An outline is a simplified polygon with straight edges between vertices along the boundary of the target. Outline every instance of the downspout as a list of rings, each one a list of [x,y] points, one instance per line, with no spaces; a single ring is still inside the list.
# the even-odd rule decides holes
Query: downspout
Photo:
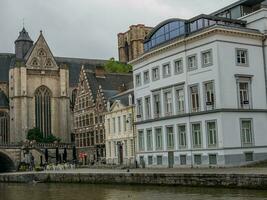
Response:
[[[266,59],[265,44],[266,40],[266,36],[264,33],[264,36],[262,40],[262,51],[263,55],[264,69],[265,84],[265,89],[266,101],[266,105],[267,103],[267,72]]]

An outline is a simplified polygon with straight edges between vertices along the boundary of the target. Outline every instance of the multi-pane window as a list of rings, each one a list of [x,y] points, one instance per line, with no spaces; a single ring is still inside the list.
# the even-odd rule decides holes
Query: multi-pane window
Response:
[[[242,108],[250,108],[250,89],[249,89],[250,87],[249,82],[238,82],[239,96],[239,107]]]
[[[164,64],[162,68],[163,70],[163,77],[169,77],[171,75],[171,71],[170,64]]]
[[[152,80],[155,81],[160,79],[160,76],[159,67],[156,67],[152,69]]]
[[[148,156],[148,165],[152,165],[153,163],[153,156]]]
[[[116,132],[116,122],[115,118],[112,118],[113,126],[113,134],[117,133]]]
[[[118,120],[118,130],[120,134],[121,131],[121,117],[119,115]]]
[[[212,82],[208,82],[204,84],[205,96],[205,106],[206,110],[211,110],[215,108],[215,100],[214,83]]]
[[[187,144],[186,133],[186,125],[178,125],[178,137],[179,149],[182,149],[186,148]]]
[[[143,151],[144,149],[144,134],[143,130],[139,130],[138,133],[138,143],[139,151]]]
[[[209,154],[209,164],[212,165],[217,165],[217,155],[215,154]]]
[[[184,96],[184,88],[177,88],[176,91],[176,109],[178,114],[184,113],[185,109]]]
[[[152,130],[150,129],[149,128],[146,132],[146,136],[147,150],[149,151],[153,150],[153,143]]]
[[[213,63],[212,58],[212,52],[213,51],[210,50],[202,52],[202,66],[205,67],[212,65],[212,61]]]
[[[157,159],[157,165],[162,165],[163,161],[162,156],[159,156],[158,154]]]
[[[250,119],[242,119],[241,122],[241,138],[242,146],[252,146],[253,144],[253,139],[252,124],[252,120]]]
[[[202,164],[202,160],[201,155],[194,155],[194,164],[199,165],[201,165]]]
[[[173,127],[166,127],[166,131],[167,137],[166,136],[167,140],[167,148],[170,149],[174,149],[174,136]]]
[[[155,141],[156,149],[158,150],[162,150],[163,144],[162,129],[160,128],[155,128],[155,139],[156,143]]]
[[[149,71],[145,71],[143,74],[144,84],[146,84],[150,82]]]
[[[136,107],[137,111],[137,117],[138,119],[142,119],[142,114],[143,110],[142,105],[142,99],[137,99],[137,109]]]
[[[199,93],[198,86],[194,85],[196,86],[191,86],[190,89],[191,106],[191,110],[192,112],[196,112],[200,111]]]
[[[151,117],[151,100],[150,96],[146,97],[145,98],[145,115],[146,119],[150,119]]]
[[[126,115],[123,115],[123,121],[124,133],[127,129],[127,120]]]
[[[237,65],[246,66],[248,65],[248,51],[245,49],[236,49],[236,61]]]
[[[164,92],[164,102],[165,116],[169,116],[172,115],[172,94],[171,90],[168,90]]]
[[[153,97],[153,101],[154,107],[153,105],[154,109],[154,118],[156,118],[160,117],[161,113],[161,107],[160,94],[158,93],[159,94],[154,94]]]
[[[193,144],[193,148],[201,148],[202,144],[201,128],[201,124],[199,123],[194,123],[196,124],[192,124],[192,132]]]
[[[141,74],[137,74],[135,77],[135,80],[136,86],[141,86]]]
[[[217,126],[216,121],[209,121],[206,123],[207,129],[208,145],[208,147],[216,147],[217,145]]]
[[[183,73],[183,60],[181,59],[174,61],[174,70],[175,74],[178,74]]]
[[[192,55],[192,56],[187,57],[187,63],[188,71],[191,71],[197,69],[197,59],[196,55]]]

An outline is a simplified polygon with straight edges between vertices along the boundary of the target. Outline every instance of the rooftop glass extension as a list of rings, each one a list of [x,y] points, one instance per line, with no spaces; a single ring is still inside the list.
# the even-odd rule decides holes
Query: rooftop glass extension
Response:
[[[244,27],[246,23],[244,21],[227,19],[228,18],[223,18],[214,16],[204,15],[200,15],[198,16],[193,18],[189,20],[177,19],[175,18],[164,21],[155,27],[148,35],[145,40],[144,45],[144,51],[146,52],[156,47],[173,39],[187,36],[192,33],[217,24],[219,25],[223,25],[239,27]]]

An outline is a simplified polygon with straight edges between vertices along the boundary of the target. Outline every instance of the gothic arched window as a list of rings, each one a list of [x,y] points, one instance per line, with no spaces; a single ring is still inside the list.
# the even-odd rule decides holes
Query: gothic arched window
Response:
[[[9,115],[5,112],[0,112],[0,143],[4,144],[8,144],[10,142],[9,127]]]
[[[33,66],[38,66],[38,62],[37,58],[33,58],[33,59],[31,63]]]
[[[42,86],[38,88],[35,93],[35,123],[36,127],[40,129],[40,130],[43,134],[44,137],[46,137],[51,134],[51,100],[52,94],[50,90],[46,87],[44,86]]]
[[[40,49],[38,52],[38,56],[46,56],[46,54],[44,50],[45,49]]]

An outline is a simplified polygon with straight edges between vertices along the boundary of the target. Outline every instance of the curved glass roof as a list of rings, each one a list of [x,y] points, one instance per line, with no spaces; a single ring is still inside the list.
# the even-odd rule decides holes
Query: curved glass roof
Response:
[[[164,21],[155,27],[149,34],[146,38],[144,42],[144,51],[146,52],[155,47],[175,38],[183,36],[187,36],[195,32],[214,25],[219,25],[239,27],[245,27],[246,22],[245,21],[229,19],[225,18],[207,15],[200,15],[188,20],[179,19],[175,18]]]
[[[144,44],[144,50],[147,51],[152,48],[158,45],[167,41],[185,34],[186,33],[185,28],[185,20],[175,19],[170,19],[161,23],[153,29],[149,35],[148,35]]]

